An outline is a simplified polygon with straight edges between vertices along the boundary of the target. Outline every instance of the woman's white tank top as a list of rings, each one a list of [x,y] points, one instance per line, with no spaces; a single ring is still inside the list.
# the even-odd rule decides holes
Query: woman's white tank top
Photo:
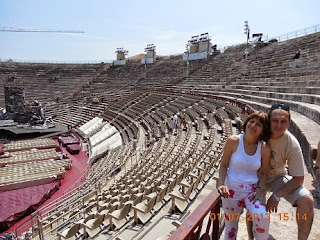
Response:
[[[247,155],[244,148],[243,139],[243,134],[239,134],[239,143],[236,151],[231,155],[228,172],[227,176],[230,181],[238,182],[244,184],[253,184],[258,182],[258,178],[257,171],[261,165],[261,141],[258,142],[257,150],[254,155]]]

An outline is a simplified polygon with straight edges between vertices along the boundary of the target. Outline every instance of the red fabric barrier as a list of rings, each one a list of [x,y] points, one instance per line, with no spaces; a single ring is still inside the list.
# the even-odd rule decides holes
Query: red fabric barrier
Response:
[[[10,191],[0,192],[0,233],[6,230],[9,228],[15,223],[25,216],[30,214],[33,212],[51,196],[57,190],[60,185],[60,181],[47,184]]]
[[[70,144],[72,145],[67,145],[66,149],[67,149],[68,152],[72,154],[79,154],[80,150],[81,150],[81,146],[78,144]]]
[[[62,137],[59,139],[62,144],[64,147],[70,144],[79,144],[79,140],[71,136],[72,137]]]

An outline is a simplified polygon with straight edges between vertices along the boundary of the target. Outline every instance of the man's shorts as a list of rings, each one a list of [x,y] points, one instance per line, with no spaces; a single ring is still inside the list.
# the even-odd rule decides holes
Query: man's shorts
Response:
[[[266,184],[265,190],[267,191],[274,192],[281,188],[281,187],[289,181],[292,177],[288,175],[282,175],[275,178],[275,179],[270,182]],[[289,203],[291,203],[293,207],[297,207],[295,203],[298,198],[308,195],[312,195],[309,190],[302,186],[301,186],[298,188],[290,194],[287,195],[282,198],[286,199]]]

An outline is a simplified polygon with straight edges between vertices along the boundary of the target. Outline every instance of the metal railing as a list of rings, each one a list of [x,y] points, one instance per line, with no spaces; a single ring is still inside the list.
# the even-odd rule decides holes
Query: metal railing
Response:
[[[316,33],[320,31],[320,25],[314,25],[312,26],[298,30],[284,34],[279,36],[268,38],[268,36],[267,36],[264,38],[261,39],[264,41],[268,41],[272,39],[276,39],[278,42],[296,38],[299,37],[301,37],[310,34]]]
[[[46,235],[51,233],[57,230],[56,228],[52,228],[49,232],[43,232],[42,229],[47,227],[43,221],[49,217],[51,212],[59,209],[67,208],[76,202],[80,202],[83,209],[85,204],[87,196],[95,195],[96,197],[101,190],[101,185],[106,182],[112,177],[116,169],[106,169],[100,172],[98,177],[99,181],[93,182],[89,184],[88,188],[83,189],[83,183],[89,180],[88,176],[90,172],[88,167],[85,172],[78,180],[75,184],[70,187],[64,192],[62,196],[45,206],[40,208],[35,212],[31,214],[31,217],[26,220],[15,229],[15,237],[21,236],[24,232],[29,232],[31,236],[36,237],[40,239],[46,239]],[[52,221],[57,222],[62,219],[58,218]]]
[[[220,236],[221,230],[220,224],[221,216],[220,210],[221,198],[217,190],[213,190],[201,203],[188,217],[177,229],[169,238],[168,240],[178,240],[183,239],[190,240],[203,239],[207,239],[218,240]],[[201,236],[200,235],[205,217],[210,213],[207,224],[206,228],[206,232]],[[210,234],[211,224],[213,224],[212,230]]]
[[[33,228],[34,224],[38,222],[38,220],[37,216],[31,215],[30,214],[30,218],[24,222],[15,229],[15,235],[16,237],[20,236],[24,233],[28,233],[26,232],[30,231],[32,232],[29,232],[32,237],[34,235],[33,230]]]
[[[270,37],[266,36],[261,39],[263,42],[267,42],[271,40],[271,39],[275,39],[279,42],[288,40],[300,37],[311,34],[316,33],[320,31],[320,24],[316,25],[315,25],[305,28],[291,32],[283,34],[278,36]],[[235,44],[234,45],[224,46],[223,46],[216,48],[223,53],[226,49],[231,48],[239,47],[240,45],[244,45],[247,43],[246,42]]]

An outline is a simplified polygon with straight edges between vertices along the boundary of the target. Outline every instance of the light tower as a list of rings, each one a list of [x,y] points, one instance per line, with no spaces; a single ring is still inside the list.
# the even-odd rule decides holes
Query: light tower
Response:
[[[207,59],[208,56],[211,51],[211,45],[212,47],[211,38],[208,33],[201,33],[203,34],[191,36],[191,38],[186,45],[186,51],[183,56],[183,60],[187,61],[201,59]]]
[[[155,62],[155,58],[156,54],[155,49],[156,51],[156,46],[153,44],[147,44],[147,46],[144,50],[146,53],[145,58],[141,59],[141,63],[145,65],[147,64],[151,64]]]
[[[199,51],[199,35],[195,35],[193,36],[192,36],[190,40],[188,40],[187,46],[189,46],[189,54],[191,54],[195,53]]]
[[[244,34],[246,34],[247,38],[246,44],[246,48],[245,53],[247,57],[248,54],[248,44],[250,33],[250,29],[248,23],[248,21],[245,21],[244,24]]]
[[[116,66],[123,65],[127,64],[126,63],[125,56],[129,54],[127,53],[130,51],[126,50],[122,49],[124,48],[116,48],[118,49],[114,52],[117,54],[117,60],[112,63]]]

